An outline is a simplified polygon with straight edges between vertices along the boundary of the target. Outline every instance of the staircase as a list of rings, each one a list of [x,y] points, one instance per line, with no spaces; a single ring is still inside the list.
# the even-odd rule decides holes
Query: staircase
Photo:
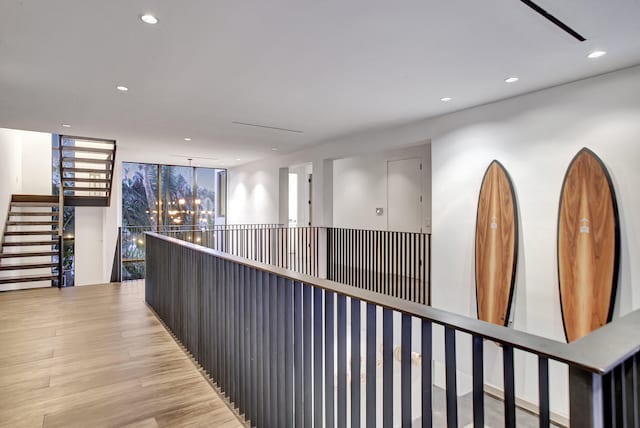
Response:
[[[116,145],[114,140],[103,140],[80,137],[61,136],[60,140],[61,160],[61,173],[64,192],[64,206],[79,206],[106,207],[110,205],[110,199],[112,191],[112,182]]]
[[[2,250],[0,254],[0,290],[16,289],[18,283],[31,283],[27,286],[23,285],[19,288],[50,287],[54,280],[58,285],[60,280],[58,258],[61,241],[58,235],[58,216],[59,200],[58,196],[40,195],[13,195],[10,205],[2,241]]]

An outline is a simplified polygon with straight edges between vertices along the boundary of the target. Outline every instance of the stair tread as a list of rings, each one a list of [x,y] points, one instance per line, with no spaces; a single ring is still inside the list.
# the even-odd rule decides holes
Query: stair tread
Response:
[[[59,231],[55,230],[40,230],[36,231],[5,231],[5,236],[27,236],[48,235],[57,235]]]
[[[4,242],[2,245],[6,247],[27,246],[34,246],[51,245],[55,245],[59,242],[55,240],[48,240],[44,241],[36,241],[8,242]]]
[[[64,186],[64,190],[88,191],[92,191],[105,192],[109,191],[111,189],[108,187],[91,187],[71,186]]]
[[[80,195],[73,195],[65,196],[65,206],[82,206],[105,207],[109,206],[110,199],[108,194],[104,196]]]
[[[25,226],[44,225],[57,225],[59,221],[10,221],[6,223],[9,226]]]
[[[58,196],[52,195],[44,195],[22,194],[13,194],[10,202],[22,202],[45,203],[58,203]]]
[[[7,284],[25,282],[30,282],[50,280],[57,280],[59,276],[51,274],[42,274],[38,275],[26,275],[10,278],[0,278],[0,284]]]
[[[92,158],[70,157],[63,157],[61,162],[69,162],[90,163],[109,164],[113,163],[111,159],[96,159]],[[65,169],[64,167],[63,165],[63,169]]]
[[[72,177],[64,177],[63,180],[65,182],[79,182],[86,183],[84,182],[91,183],[110,183],[110,180],[105,178],[94,178]]]
[[[111,174],[111,169],[106,169],[84,168],[79,168],[63,167],[63,175],[65,172],[72,173],[90,173],[107,174]]]
[[[25,257],[31,257],[50,256],[54,256],[58,255],[58,251],[43,251],[39,252],[33,252],[11,253],[0,253],[0,259],[16,258]]]
[[[16,202],[11,202],[11,206],[14,207],[30,207],[34,208],[39,207],[56,207],[60,204],[59,203],[58,201],[54,202],[27,202],[20,201]]]
[[[97,153],[112,154],[115,150],[112,148],[99,148],[79,146],[63,146],[62,149],[63,152],[70,152],[93,153]]]
[[[46,211],[42,212],[26,211],[22,212],[16,211],[10,211],[9,214],[10,217],[29,216],[47,216],[49,217],[58,216],[58,212],[56,211]]]
[[[59,265],[56,263],[39,263],[35,264],[31,263],[32,264],[24,264],[8,265],[0,266],[0,271],[23,270],[29,269],[33,269],[48,268],[56,267]]]

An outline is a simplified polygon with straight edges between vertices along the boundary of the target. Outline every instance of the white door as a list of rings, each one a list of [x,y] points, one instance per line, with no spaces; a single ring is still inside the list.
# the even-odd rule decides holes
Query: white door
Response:
[[[388,161],[387,189],[388,201],[388,229],[392,231],[417,232],[421,232],[422,204],[422,181],[421,158],[408,159],[393,161]]]

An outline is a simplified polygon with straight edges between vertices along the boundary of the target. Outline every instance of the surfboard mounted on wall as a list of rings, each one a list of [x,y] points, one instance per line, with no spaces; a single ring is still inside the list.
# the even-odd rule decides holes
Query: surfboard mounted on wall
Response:
[[[561,305],[565,333],[568,342],[574,341],[599,328],[611,320],[615,298],[617,282],[619,257],[619,227],[617,206],[614,191],[610,177],[603,163],[598,156],[587,148],[583,148],[572,160],[566,173],[560,198],[557,239],[558,271]]]
[[[518,229],[517,207],[514,189],[507,171],[498,161],[494,160],[489,166],[485,173],[479,194],[476,223],[475,260],[476,296],[478,319],[504,326],[508,325],[510,311],[514,288],[517,259]]]

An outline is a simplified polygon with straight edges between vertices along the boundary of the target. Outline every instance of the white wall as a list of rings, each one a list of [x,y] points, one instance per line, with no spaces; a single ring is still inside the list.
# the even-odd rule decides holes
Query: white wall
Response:
[[[609,170],[615,187],[620,217],[621,239],[620,278],[615,314],[620,315],[640,307],[640,266],[635,262],[640,256],[640,193],[637,189],[640,178],[640,67],[543,91],[444,117],[433,122],[433,229],[433,305],[465,315],[475,316],[473,253],[476,203],[483,173],[492,159],[499,159],[510,173],[517,195],[521,222],[519,262],[513,328],[562,341],[564,337],[559,299],[556,257],[556,226],[560,191],[565,171],[574,155],[583,147],[588,147],[599,155]],[[562,369],[551,373],[558,400],[551,400],[559,412],[566,412],[566,386]],[[535,379],[530,376],[519,381],[519,393],[535,402]],[[497,374],[488,376],[488,381],[501,385],[498,364],[486,369]],[[521,377],[525,368],[535,374],[535,362],[520,359]],[[489,355],[498,355],[498,349],[492,349]]]
[[[48,195],[52,195],[52,135],[47,133],[19,131],[21,136],[22,154],[22,184],[21,193],[25,194]]]
[[[22,187],[22,163],[21,140],[20,131],[0,128],[0,221],[4,227],[11,198],[11,195],[19,193]]]
[[[346,183],[333,183],[347,169],[335,170],[337,163],[351,161],[363,166],[370,162],[377,162],[375,168],[367,166],[366,179],[384,180],[384,186],[372,186],[366,183],[367,190],[371,195],[371,200],[386,199],[386,161],[414,157],[421,157],[425,159],[425,169],[428,165],[429,152],[425,137],[406,140],[387,140],[383,137],[369,134],[320,145],[297,152],[271,158],[229,169],[229,223],[269,223],[278,222],[280,194],[279,183],[279,169],[312,162],[313,179],[312,184],[312,225],[317,226],[328,226],[337,225],[336,221],[356,224],[363,215],[373,226],[380,223],[375,220],[369,219],[371,210],[361,211],[348,218],[344,209],[335,206],[349,196],[345,193],[334,194]],[[430,192],[429,171],[425,171],[425,196]],[[429,197],[425,197],[425,220],[429,215]],[[383,225],[380,229],[386,229],[386,216]],[[340,215],[339,219],[333,218],[336,214]]]
[[[422,174],[423,202],[422,223],[425,231],[430,221],[430,152],[428,144],[408,148],[334,160],[333,171],[333,225],[337,227],[382,230],[388,230],[387,216],[389,209],[388,201],[387,172],[388,161],[415,158],[421,159],[423,166]],[[376,208],[383,208],[383,216],[376,215]]]
[[[108,259],[104,253],[103,238],[103,216],[106,209],[99,207],[76,207],[75,212],[75,285],[77,286],[99,284],[107,283],[109,278],[105,276],[104,264]]]
[[[51,194],[51,172],[52,168],[51,159],[51,134],[7,129],[0,129],[0,229],[4,228],[10,201],[12,194],[37,194],[44,195]],[[9,290],[27,288],[45,287],[50,285],[50,281],[38,281],[38,282],[7,284],[0,286],[0,290]],[[8,259],[1,262],[5,265],[43,263],[51,262],[49,257],[30,257],[19,259]],[[25,272],[15,271],[1,271],[0,276],[4,278],[22,276]],[[33,230],[34,226],[21,226],[17,229],[14,225],[11,230]],[[28,272],[31,274],[51,272],[46,268]],[[21,252],[14,247],[7,247],[2,251],[13,252]],[[21,250],[25,251],[29,250],[38,251],[39,247],[22,247]],[[8,238],[13,241],[16,239]]]
[[[634,261],[640,257],[640,194],[637,189],[640,177],[640,66],[431,119],[393,128],[378,130],[333,141],[303,151],[232,169],[230,195],[233,217],[254,222],[254,212],[243,211],[249,205],[258,216],[272,217],[272,204],[260,207],[251,190],[257,188],[269,200],[277,201],[277,180],[270,178],[276,175],[277,166],[318,159],[333,159],[410,146],[424,140],[431,140],[433,193],[432,200],[433,221],[432,274],[433,306],[475,318],[474,257],[474,233],[477,198],[483,174],[491,160],[499,159],[511,175],[518,199],[521,227],[519,260],[513,328],[558,340],[564,341],[560,310],[555,253],[556,225],[559,195],[564,173],[570,161],[579,149],[585,146],[595,151],[606,164],[613,179],[618,202],[622,240],[619,290],[614,313],[618,316],[640,307],[640,265]],[[517,394],[530,402],[537,402],[536,360],[516,354]],[[553,410],[567,414],[566,370],[551,365],[551,401]],[[492,344],[486,344],[486,381],[501,387],[500,351]],[[469,348],[465,341],[460,341],[461,365],[470,373]],[[334,215],[340,216],[340,207],[334,209]]]

